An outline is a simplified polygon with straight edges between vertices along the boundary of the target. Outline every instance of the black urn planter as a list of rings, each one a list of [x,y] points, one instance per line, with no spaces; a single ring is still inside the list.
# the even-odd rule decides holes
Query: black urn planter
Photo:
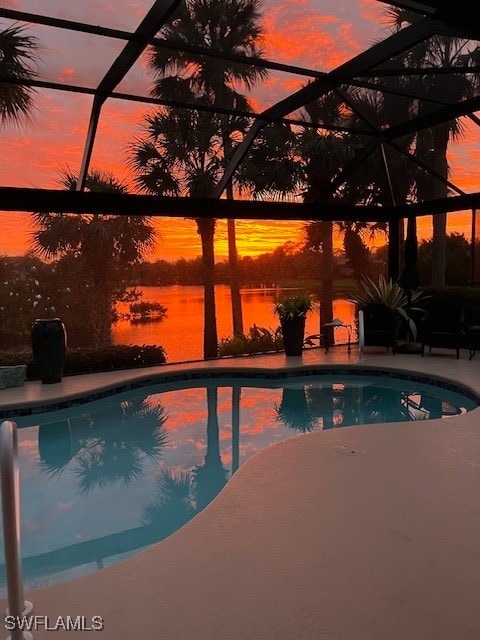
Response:
[[[42,383],[46,384],[59,383],[62,379],[66,353],[66,333],[64,325],[58,318],[53,319],[36,319],[32,327],[31,336],[31,340],[34,362],[38,370],[40,377]]]
[[[286,356],[302,356],[306,318],[305,316],[286,316],[280,318],[280,321],[282,332],[285,352]]]

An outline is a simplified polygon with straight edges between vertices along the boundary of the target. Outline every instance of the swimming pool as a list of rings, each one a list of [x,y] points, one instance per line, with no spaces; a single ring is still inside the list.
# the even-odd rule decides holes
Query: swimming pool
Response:
[[[326,370],[320,376],[317,370],[307,375],[272,376],[268,379],[242,375],[191,380],[143,381],[138,389],[130,389],[85,403],[81,398],[61,409],[34,408],[31,415],[12,417],[18,424],[22,505],[22,546],[25,581],[30,588],[72,578],[119,561],[170,535],[203,509],[221,490],[243,462],[267,446],[312,430],[326,430],[367,424],[422,420],[456,415],[475,408],[480,403],[474,395],[450,384],[429,385],[419,376],[381,375],[379,371],[364,371],[362,376],[346,370],[343,374]],[[5,569],[2,564],[0,580],[5,584]]]

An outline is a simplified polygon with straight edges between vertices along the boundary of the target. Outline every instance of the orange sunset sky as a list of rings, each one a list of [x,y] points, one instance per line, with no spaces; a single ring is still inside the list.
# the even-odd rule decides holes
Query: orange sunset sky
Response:
[[[263,1],[264,57],[289,64],[329,71],[385,36],[387,31],[384,21],[385,4],[376,0],[303,0]],[[74,172],[79,169],[91,108],[91,97],[60,91],[38,89],[35,96],[35,110],[30,121],[19,126],[2,129],[0,139],[0,185],[56,188],[59,168],[67,166]],[[29,31],[41,42],[39,74],[42,79],[90,87],[96,86],[124,45],[119,41],[42,26],[29,25]],[[134,29],[151,5],[151,0],[84,0],[74,3],[57,0],[4,0],[3,5],[10,8],[121,29]],[[139,129],[137,124],[149,110],[149,106],[118,100],[108,100],[103,108],[90,167],[112,172],[122,179],[128,178],[125,160],[127,146]],[[303,222],[253,221],[239,220],[236,226],[239,255],[256,255],[270,251],[287,241],[301,242]],[[466,192],[478,191],[478,163],[480,155],[480,127],[465,119],[464,134],[459,141],[451,144],[449,156],[451,181]],[[191,220],[159,218],[154,221],[159,233],[154,258],[172,259],[197,257],[201,252],[195,223]],[[28,249],[31,227],[28,213],[0,213],[0,255],[20,255]],[[306,82],[306,77],[272,71],[266,82],[252,90],[248,97],[257,109],[263,109],[287,96]],[[146,72],[145,58],[140,58],[119,86],[118,91],[148,96],[151,81]],[[449,214],[448,228],[470,236],[470,212]],[[221,260],[227,254],[226,221],[218,220],[216,237],[216,257]],[[418,221],[419,238],[431,237],[431,218],[427,216]],[[9,20],[0,19],[0,27],[9,26]]]

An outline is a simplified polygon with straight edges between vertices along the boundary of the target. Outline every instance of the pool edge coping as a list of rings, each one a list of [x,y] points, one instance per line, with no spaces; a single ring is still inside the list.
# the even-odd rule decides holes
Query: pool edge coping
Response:
[[[395,377],[435,385],[464,395],[480,405],[480,390],[464,381],[458,381],[453,374],[445,375],[382,363],[350,362],[285,362],[280,365],[271,366],[263,365],[252,366],[251,360],[246,362],[242,357],[243,362],[233,365],[222,360],[207,364],[203,361],[188,366],[171,364],[134,370],[130,369],[79,376],[66,376],[60,386],[44,385],[37,381],[32,381],[25,383],[26,388],[49,386],[48,391],[59,391],[46,398],[30,397],[19,398],[0,404],[0,420],[61,410],[81,405],[124,392],[143,388],[153,384],[161,384],[170,385],[178,383],[236,376],[240,378],[273,380],[277,378],[287,378],[303,375],[307,377],[338,370],[346,374],[359,375],[359,371],[375,377],[373,372],[386,373],[388,377]],[[75,388],[71,390],[64,389],[71,384]],[[86,381],[86,385],[79,384]],[[22,387],[16,389],[21,392]]]

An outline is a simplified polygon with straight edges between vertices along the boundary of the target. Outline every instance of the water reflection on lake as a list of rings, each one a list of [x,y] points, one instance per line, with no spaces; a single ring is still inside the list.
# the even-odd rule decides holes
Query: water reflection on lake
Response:
[[[113,326],[113,339],[115,344],[162,345],[166,350],[168,362],[203,359],[203,287],[174,285],[159,287],[139,287],[144,293],[142,300],[149,302],[158,302],[167,307],[168,311],[165,319],[160,322],[141,323],[133,324],[129,321],[120,321]],[[293,294],[295,290],[267,288],[245,289],[241,291],[245,333],[253,325],[275,329],[279,323],[273,312],[275,301],[289,294]],[[230,289],[228,285],[215,285],[216,302],[217,328],[219,339],[230,336],[232,332]],[[354,330],[354,304],[338,298],[334,303],[334,316],[339,318],[346,324],[351,324]],[[314,312],[307,316],[306,335],[318,334],[320,329],[319,306],[317,302]],[[345,329],[340,328],[335,330],[335,338],[337,343],[347,342],[347,333]],[[127,305],[119,305],[119,311],[127,312]]]

